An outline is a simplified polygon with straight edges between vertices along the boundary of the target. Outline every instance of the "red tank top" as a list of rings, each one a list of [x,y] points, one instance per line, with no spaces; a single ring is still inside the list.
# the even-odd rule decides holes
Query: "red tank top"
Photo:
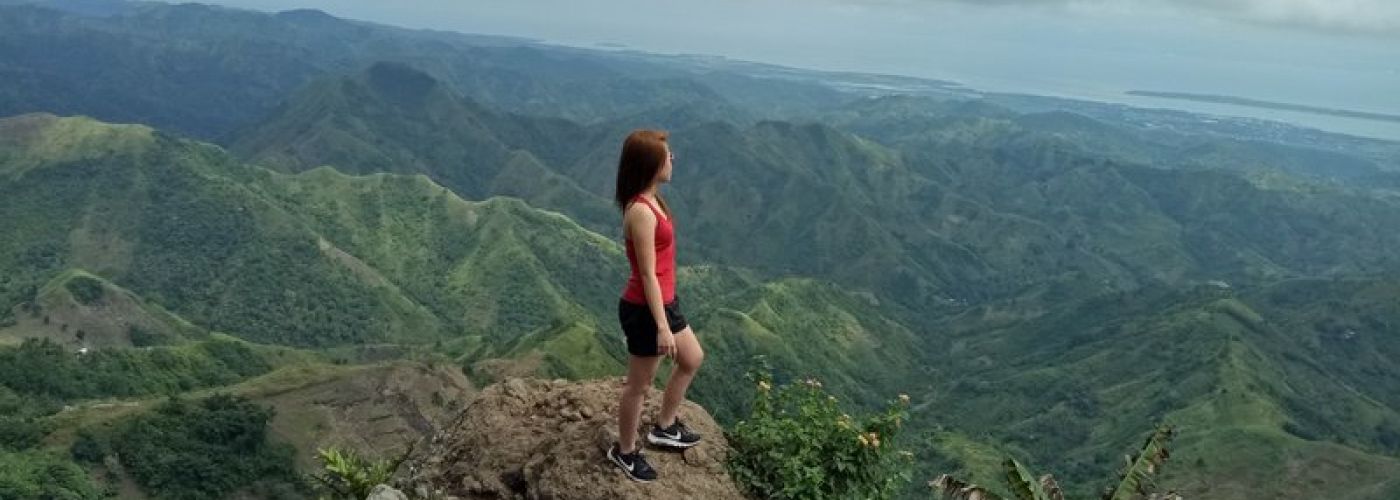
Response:
[[[654,240],[656,260],[655,270],[662,292],[663,303],[671,303],[675,298],[674,282],[675,284],[674,232],[671,220],[642,196],[637,196],[633,201],[646,204],[656,216],[657,222]],[[647,301],[634,246],[629,236],[626,240],[626,253],[631,269],[631,274],[622,295],[622,299],[633,304],[645,305]]]

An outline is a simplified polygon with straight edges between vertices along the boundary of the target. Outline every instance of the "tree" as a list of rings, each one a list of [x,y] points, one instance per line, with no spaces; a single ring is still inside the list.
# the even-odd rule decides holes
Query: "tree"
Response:
[[[1152,478],[1158,472],[1169,456],[1167,445],[1175,435],[1175,431],[1171,426],[1163,425],[1158,427],[1134,456],[1130,456],[1115,485],[1105,490],[1101,500],[1181,500],[1174,492],[1156,493]],[[1065,500],[1064,492],[1050,473],[1036,479],[1029,469],[1014,459],[1007,459],[1004,463],[1007,479],[1008,488],[1017,500]],[[945,500],[1003,500],[999,496],[980,486],[962,481],[945,474],[929,483],[930,487]]]

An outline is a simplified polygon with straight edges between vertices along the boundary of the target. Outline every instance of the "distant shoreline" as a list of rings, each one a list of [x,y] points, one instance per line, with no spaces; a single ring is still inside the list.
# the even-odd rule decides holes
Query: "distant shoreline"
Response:
[[[1193,101],[1199,102],[1234,105],[1259,108],[1300,112],[1334,116],[1400,123],[1400,115],[1320,107],[1296,104],[1273,102],[1239,97],[1191,93],[1130,90],[1125,93],[1129,95]]]

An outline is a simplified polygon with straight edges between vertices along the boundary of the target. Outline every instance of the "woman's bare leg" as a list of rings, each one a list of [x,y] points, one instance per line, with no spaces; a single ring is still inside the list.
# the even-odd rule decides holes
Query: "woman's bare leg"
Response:
[[[665,390],[661,412],[657,417],[656,424],[664,428],[674,423],[679,405],[685,398],[686,392],[704,358],[704,352],[691,328],[687,327],[675,335],[675,340],[677,348],[675,363]]]
[[[622,453],[631,453],[637,449],[637,433],[642,407],[648,391],[651,387],[662,356],[637,356],[629,355],[627,378],[620,400],[618,417],[619,423],[619,446]]]

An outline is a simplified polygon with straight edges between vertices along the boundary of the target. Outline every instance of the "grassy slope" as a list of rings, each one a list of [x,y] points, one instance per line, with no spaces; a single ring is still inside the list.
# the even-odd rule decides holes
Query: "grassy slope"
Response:
[[[246,172],[217,148],[75,118],[35,117],[14,118],[28,129],[0,147],[6,178],[0,184],[8,217],[0,223],[11,237],[0,243],[0,264],[13,271],[0,289],[6,308],[30,299],[39,286],[67,268],[83,268],[161,304],[197,324],[261,340],[305,344],[329,344],[353,340],[431,338],[433,319],[401,307],[402,299],[354,274],[346,265],[323,255],[317,236],[284,211],[255,195],[231,177]],[[149,138],[145,142],[132,139],[82,142],[80,138],[120,132]],[[80,143],[60,157],[47,152],[52,144]],[[339,316],[335,322],[324,321],[328,314]]]
[[[208,332],[160,306],[93,274],[81,270],[73,269],[61,273],[37,292],[35,300],[15,311],[16,325],[0,329],[0,342],[17,344],[26,338],[47,338],[59,343],[99,348],[178,343],[208,337]]]
[[[1283,293],[1273,289],[1239,297],[1227,290],[1204,288],[1191,292],[1160,291],[1106,296],[1032,319],[1009,319],[1001,329],[960,331],[960,325],[985,325],[992,310],[949,323],[951,335],[940,379],[950,381],[931,395],[932,402],[919,417],[927,425],[938,425],[1005,443],[1012,455],[1024,458],[1037,468],[1055,472],[1071,490],[1087,495],[1107,482],[1120,454],[1135,446],[1154,421],[1170,422],[1182,429],[1166,483],[1192,495],[1219,498],[1330,493],[1338,498],[1362,498],[1384,488],[1400,464],[1392,435],[1400,426],[1400,412],[1379,399],[1396,388],[1392,380],[1346,381],[1337,368],[1313,362],[1306,338],[1313,332],[1296,329],[1257,298]],[[999,485],[999,479],[983,477],[976,480]],[[1387,347],[1368,351],[1384,358]],[[1282,482],[1277,475],[1284,471],[1294,471]]]

